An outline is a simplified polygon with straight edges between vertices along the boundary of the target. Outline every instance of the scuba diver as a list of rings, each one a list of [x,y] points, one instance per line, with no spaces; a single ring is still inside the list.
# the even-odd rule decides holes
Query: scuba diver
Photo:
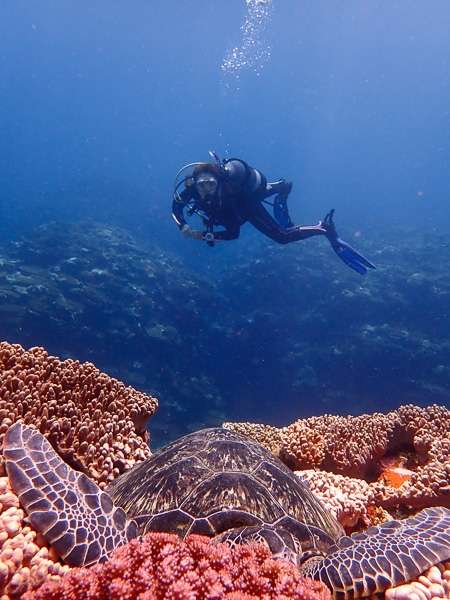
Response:
[[[287,209],[287,199],[292,188],[292,183],[283,179],[273,183],[268,183],[264,175],[240,159],[235,158],[220,160],[214,152],[209,152],[216,162],[191,163],[180,169],[176,176],[172,208],[173,217],[184,238],[191,238],[204,241],[212,248],[216,243],[239,238],[241,225],[248,222],[265,235],[280,244],[286,244],[318,235],[326,236],[335,252],[349,267],[362,274],[366,273],[368,268],[376,268],[373,264],[338,236],[333,220],[334,208],[327,214],[324,220],[313,226],[294,226]],[[205,227],[205,231],[194,230],[187,224],[184,214],[185,208],[187,216],[199,215]],[[262,204],[270,204],[273,208],[273,218]],[[193,167],[193,172],[180,179],[182,172]],[[267,201],[268,197],[275,196],[273,204]],[[224,227],[224,230],[214,231],[216,226]],[[179,189],[183,184],[185,188],[179,193]]]

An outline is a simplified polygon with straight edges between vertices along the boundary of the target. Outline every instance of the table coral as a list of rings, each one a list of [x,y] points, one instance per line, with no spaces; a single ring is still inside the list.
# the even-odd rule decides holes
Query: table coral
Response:
[[[74,569],[58,581],[45,583],[39,590],[25,594],[22,600],[131,600],[135,599],[148,600],[163,598],[170,600],[198,600],[217,598],[228,600],[276,600],[331,600],[331,594],[324,584],[300,577],[295,567],[289,562],[272,559],[269,550],[263,545],[231,547],[226,544],[213,545],[209,539],[197,535],[190,536],[182,543],[176,535],[148,533],[141,541],[135,540],[115,550],[108,562],[85,569]]]
[[[28,352],[20,346],[2,342],[0,348],[0,443],[9,426],[20,418],[26,423],[35,425],[49,440],[66,462],[84,472],[103,487],[134,464],[150,455],[147,439],[146,427],[148,419],[157,410],[157,400],[131,388],[101,372],[91,363],[82,363],[68,359],[63,361],[51,356],[42,348],[31,348]],[[0,467],[5,471],[2,458]]]

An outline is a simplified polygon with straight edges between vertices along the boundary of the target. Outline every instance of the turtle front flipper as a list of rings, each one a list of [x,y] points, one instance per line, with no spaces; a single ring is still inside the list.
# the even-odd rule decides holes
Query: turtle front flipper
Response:
[[[415,516],[401,521],[392,521],[369,529],[364,533],[341,538],[336,545],[329,548],[328,555],[323,559],[307,561],[301,568],[301,573],[323,581],[332,591],[335,598],[349,599],[369,596],[406,583],[416,578],[428,568],[450,558],[450,511],[442,506],[423,510]]]
[[[134,521],[127,521],[125,513],[121,508],[115,507],[110,497],[83,473],[76,472],[61,460],[44,436],[22,423],[18,422],[10,427],[4,438],[3,451],[10,483],[34,527],[41,532],[69,566],[87,566],[105,560],[114,548],[136,537],[137,529]]]

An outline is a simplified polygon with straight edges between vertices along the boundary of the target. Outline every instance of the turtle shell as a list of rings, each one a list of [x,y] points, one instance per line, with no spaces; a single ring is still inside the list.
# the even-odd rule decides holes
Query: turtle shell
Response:
[[[303,550],[310,548],[325,550],[344,534],[342,527],[313,494],[307,485],[298,478],[270,452],[257,443],[240,434],[221,428],[200,430],[181,438],[134,467],[110,484],[106,490],[116,505],[123,508],[129,519],[136,519],[141,534],[151,531],[175,533],[182,537],[194,533],[212,537],[234,528],[266,525],[286,530],[301,542]]]

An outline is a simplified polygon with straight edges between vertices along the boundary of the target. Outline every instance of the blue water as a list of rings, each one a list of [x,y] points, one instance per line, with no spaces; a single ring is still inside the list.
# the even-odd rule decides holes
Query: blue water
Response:
[[[269,181],[284,177],[295,182],[289,205],[294,223],[315,224],[334,206],[340,233],[376,262],[383,232],[390,230],[390,245],[403,240],[403,227],[415,232],[418,245],[426,243],[427,235],[445,235],[450,225],[448,198],[450,191],[450,84],[450,5],[447,0],[377,2],[366,0],[270,0],[262,27],[251,30],[255,44],[246,47],[236,69],[223,69],[232,49],[243,47],[245,28],[258,6],[256,0],[170,2],[82,0],[3,0],[0,9],[0,169],[2,181],[0,239],[4,243],[18,239],[21,233],[52,221],[69,222],[88,220],[124,228],[141,243],[148,242],[180,259],[181,264],[216,281],[242,266],[236,287],[218,287],[227,296],[238,320],[239,300],[246,276],[247,292],[260,289],[264,274],[251,268],[253,258],[264,262],[265,241],[247,224],[239,240],[211,249],[198,242],[183,240],[170,215],[174,175],[186,163],[208,159],[208,150],[213,149],[222,157],[239,156],[265,173]],[[299,308],[290,280],[295,262],[295,252],[291,247],[283,264],[284,279],[277,274],[280,298],[288,297],[283,314],[287,325],[318,309],[316,296]],[[225,361],[213,366],[217,382],[229,376],[235,385],[251,382],[252,407],[257,396],[253,363]],[[301,397],[301,378],[290,369],[287,357],[282,379],[272,372],[261,398],[276,396],[278,380]],[[440,277],[438,266],[449,245],[436,243],[432,255],[414,266],[415,271]],[[288,334],[272,337],[261,320],[261,343],[288,357],[293,345],[282,346]],[[387,276],[380,271],[368,274],[379,290],[396,288],[394,257]],[[385,312],[380,302],[379,312],[368,319],[369,326],[397,325],[392,303]],[[439,306],[441,356],[448,357],[448,329],[445,306]],[[429,321],[411,320],[412,334],[428,340],[436,335]],[[345,272],[342,286],[353,295],[362,283],[357,273]],[[340,412],[365,409],[354,399],[346,406],[342,390],[336,389]],[[413,378],[403,368],[392,377],[393,389],[399,389]],[[423,303],[414,290],[401,289],[412,311]],[[299,243],[296,252],[314,251],[317,239]],[[332,302],[320,319],[331,326],[335,319]],[[355,398],[364,392],[364,376],[354,379]],[[310,276],[305,269],[299,273],[299,294]],[[446,359],[429,367],[430,386],[437,367],[446,367]],[[401,247],[402,270],[408,269],[408,249]],[[268,313],[269,300],[258,310],[256,296],[252,313]],[[446,403],[449,397],[442,391],[431,399]],[[395,393],[390,403],[383,396],[382,409],[397,404]],[[315,345],[312,325],[304,338]],[[264,405],[258,405],[258,420],[264,419]],[[314,413],[314,407],[303,406],[299,413]],[[352,324],[350,314],[339,335]],[[440,369],[439,390],[446,388]],[[345,376],[351,389],[352,369]],[[33,339],[30,345],[42,345],[42,339]],[[273,406],[266,415],[273,420]],[[416,401],[427,403],[426,394]]]

